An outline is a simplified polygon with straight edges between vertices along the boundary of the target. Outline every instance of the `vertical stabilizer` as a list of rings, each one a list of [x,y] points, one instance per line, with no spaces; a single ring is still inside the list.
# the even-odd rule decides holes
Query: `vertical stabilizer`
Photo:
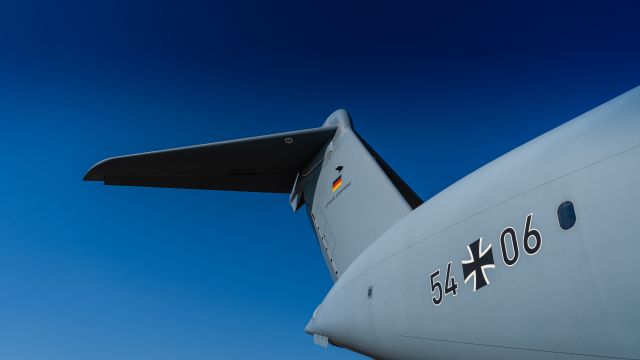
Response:
[[[297,209],[304,202],[326,262],[334,282],[362,252],[385,231],[423,202],[410,188],[353,129],[349,114],[343,110],[336,110],[324,123],[323,127],[337,127],[335,135],[299,175],[290,198],[293,208]]]

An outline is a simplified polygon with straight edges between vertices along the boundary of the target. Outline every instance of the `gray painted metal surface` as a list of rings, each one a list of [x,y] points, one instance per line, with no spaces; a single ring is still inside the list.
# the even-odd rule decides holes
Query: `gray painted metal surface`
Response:
[[[102,181],[108,185],[118,185],[223,190],[289,193],[294,182],[297,171],[331,139],[336,131],[335,127],[328,126],[323,128],[311,129],[201,145],[110,158],[96,164],[85,175],[84,180],[93,181]]]
[[[321,345],[333,343],[378,359],[640,359],[640,286],[637,279],[640,244],[637,228],[640,200],[640,86],[502,156],[439,193],[424,204],[407,187],[353,130],[347,112],[338,110],[324,124],[336,132],[290,176],[292,209],[305,205],[335,284],[315,311],[305,330]]]
[[[640,298],[637,255],[640,251],[637,228],[640,203],[640,87],[635,89],[516,149],[464,178],[428,201],[391,228],[360,256],[336,283],[308,324],[307,331],[327,336],[334,342],[379,359],[508,359],[640,358]],[[474,292],[470,283],[464,284],[462,262],[471,258],[466,247],[482,236],[485,247],[491,244],[496,267],[485,269],[490,284]],[[509,268],[502,259],[500,237],[506,227],[513,227],[517,235],[520,255],[517,263]],[[457,296],[449,292],[436,307],[433,297],[438,298],[438,288],[433,293],[429,275],[440,268],[440,281],[444,287],[448,262],[458,285]],[[523,239],[526,217],[533,213],[531,227],[539,230],[542,245],[535,255],[525,254]],[[574,202],[577,221],[571,229],[561,230],[557,215],[558,205],[567,200]],[[373,298],[367,297],[368,287],[373,287]]]
[[[338,279],[354,260],[376,239],[384,232],[412,211],[411,206],[364,145],[352,129],[349,115],[343,110],[337,110],[327,120],[324,126],[338,126],[335,136],[301,174],[305,175],[301,186],[308,212],[327,265],[333,279]]]

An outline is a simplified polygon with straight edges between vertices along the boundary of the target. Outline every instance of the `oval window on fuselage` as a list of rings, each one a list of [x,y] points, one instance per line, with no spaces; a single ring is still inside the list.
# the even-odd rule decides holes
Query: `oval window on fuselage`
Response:
[[[568,230],[574,226],[576,222],[576,215],[574,206],[571,201],[564,201],[558,208],[557,213],[560,227],[564,230]]]

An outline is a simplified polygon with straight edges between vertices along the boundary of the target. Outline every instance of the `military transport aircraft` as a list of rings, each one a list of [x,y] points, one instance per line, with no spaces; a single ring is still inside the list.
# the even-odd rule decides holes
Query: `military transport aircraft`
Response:
[[[640,359],[640,86],[496,159],[424,202],[354,129],[347,111],[337,109],[319,128],[111,158],[94,165],[83,179],[111,185],[123,185],[285,193],[294,212],[304,205],[334,284],[313,314],[305,329],[319,345],[333,344],[379,359]]]

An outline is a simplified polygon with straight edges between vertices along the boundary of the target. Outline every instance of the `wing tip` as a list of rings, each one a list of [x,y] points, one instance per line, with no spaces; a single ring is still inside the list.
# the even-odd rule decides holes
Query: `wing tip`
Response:
[[[83,178],[83,181],[104,181],[104,174],[103,167],[104,169],[104,164],[110,160],[112,159],[110,157],[109,159],[105,159],[94,164],[85,174]]]

